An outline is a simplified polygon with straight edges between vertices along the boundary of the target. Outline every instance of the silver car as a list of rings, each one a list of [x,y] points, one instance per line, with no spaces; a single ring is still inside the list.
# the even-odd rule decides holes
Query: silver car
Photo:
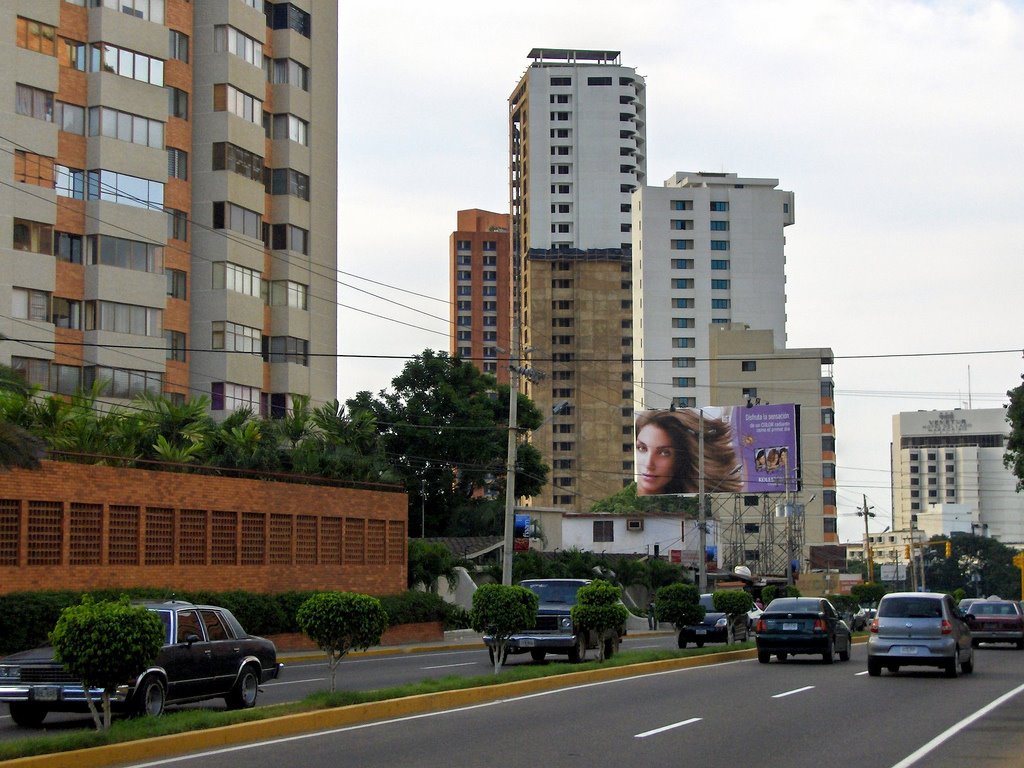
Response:
[[[958,669],[965,674],[973,672],[974,656],[970,629],[950,596],[940,593],[907,592],[887,594],[881,598],[875,618],[869,624],[868,655],[868,671],[870,676],[880,676],[883,667],[894,673],[902,666],[933,666],[943,669],[947,677],[957,677]]]

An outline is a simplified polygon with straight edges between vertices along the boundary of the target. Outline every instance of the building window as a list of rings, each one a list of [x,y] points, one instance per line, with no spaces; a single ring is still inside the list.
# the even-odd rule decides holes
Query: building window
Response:
[[[171,298],[182,300],[186,300],[187,296],[187,273],[183,271],[174,269],[166,269],[167,283],[167,296]]]
[[[670,210],[693,210],[693,200],[672,200],[670,203]]]
[[[163,210],[164,194],[164,183],[103,169],[87,171],[87,199],[107,201],[130,206],[150,209]]]
[[[286,306],[301,310],[308,310],[308,296],[309,290],[307,285],[293,281],[282,280],[264,283],[267,288],[266,302],[272,306]]]
[[[226,25],[216,25],[214,29],[215,52],[228,52],[257,67],[263,67],[263,48],[262,43],[234,28]]]
[[[274,250],[289,250],[308,255],[309,251],[309,234],[307,230],[290,224],[273,224],[270,229],[270,247]]]
[[[308,367],[309,344],[308,340],[287,336],[274,336],[272,337],[263,337],[262,344],[263,358],[265,362],[276,363],[292,363]]]
[[[250,353],[261,354],[262,333],[259,329],[227,321],[214,321],[211,325],[211,349]]]
[[[672,328],[691,328],[695,327],[695,320],[692,318],[672,318]]]
[[[188,153],[183,150],[175,148],[168,148],[168,174],[169,178],[176,178],[182,180],[188,180]]]
[[[725,251],[729,250],[729,241],[721,240],[711,240],[710,245],[710,249],[713,251]]]
[[[261,215],[255,212],[229,202],[213,202],[213,229],[228,229],[255,238],[261,238]]]
[[[57,101],[56,106],[55,121],[61,131],[78,135],[84,135],[85,131],[85,108],[82,106]]]
[[[13,222],[13,249],[18,250],[49,255],[53,254],[53,226],[45,223],[15,218]]]
[[[173,59],[188,63],[189,59],[189,37],[183,33],[177,30],[171,29],[169,32],[169,59]]]
[[[75,264],[83,264],[83,236],[78,234],[58,232],[55,235],[55,241],[54,254],[59,260]]]
[[[673,278],[671,281],[671,287],[674,289],[692,289],[694,286],[694,282],[693,278]]]
[[[97,264],[153,273],[158,273],[164,270],[163,260],[164,248],[159,245],[105,235],[88,235],[86,239],[85,263],[91,265]]]
[[[725,290],[729,289],[730,285],[730,281],[727,279],[711,279],[711,288],[718,290]]]
[[[730,262],[727,260],[721,260],[711,259],[711,270],[728,270],[730,266]]]
[[[181,362],[186,362],[187,356],[186,352],[187,348],[186,334],[182,332],[166,330],[164,335],[167,346],[166,355],[166,359]]]
[[[288,140],[304,146],[308,146],[308,123],[293,115],[289,114],[275,114],[273,117],[273,138],[276,140]]]
[[[216,171],[225,170],[233,172],[251,180],[262,181],[264,176],[264,159],[260,156],[228,142],[217,142],[213,144],[212,163],[212,170]]]
[[[821,439],[822,441],[822,450],[826,452],[834,452],[836,443],[835,442],[835,437],[830,435],[823,435]]]
[[[49,122],[53,122],[54,116],[54,94],[50,92],[17,83],[16,90],[16,113],[22,115]]]
[[[98,135],[160,149],[164,147],[164,126],[162,122],[105,107],[98,106],[89,108],[88,121],[88,136]]]
[[[712,309],[726,309],[730,308],[731,303],[731,299],[711,299],[711,305]]]
[[[168,112],[169,116],[187,120],[189,112],[188,106],[189,96],[187,92],[174,87],[168,87]]]
[[[56,31],[53,26],[18,16],[16,23],[16,42],[18,47],[52,56],[56,56]]]
[[[309,68],[291,59],[274,59],[272,69],[272,83],[277,84],[285,84],[294,86],[308,92],[310,88]]]
[[[834,517],[822,517],[823,533],[828,534],[833,534],[837,533],[837,519]]]
[[[162,60],[105,43],[100,42],[90,44],[90,71],[111,73],[134,80],[162,87],[164,83],[164,64]]]
[[[595,543],[610,542],[614,542],[614,521],[610,520],[597,520],[593,522],[593,539]]]
[[[309,201],[309,176],[289,168],[270,169],[270,176],[267,190],[273,195],[291,195],[303,200]]]
[[[673,239],[671,242],[671,246],[672,250],[693,250],[693,240],[685,240]]]
[[[11,289],[12,297],[11,315],[13,318],[41,322],[50,322],[50,292],[26,288],[15,287]]]
[[[835,464],[824,462],[822,464],[822,477],[825,479],[834,479],[836,475],[836,469]]]
[[[79,200],[85,199],[85,182],[86,176],[84,170],[71,168],[61,165],[54,165],[55,174],[54,187],[57,195]]]
[[[694,268],[694,259],[671,259],[671,269],[689,270]]]
[[[695,339],[692,337],[674,337],[672,340],[672,348],[690,348],[695,347]]]
[[[309,14],[289,3],[273,3],[268,1],[263,4],[267,22],[267,26],[274,30],[289,29],[307,38],[311,37],[311,18]]]
[[[725,212],[729,210],[729,203],[726,201],[710,201],[710,210],[713,212]]]
[[[227,382],[213,382],[211,386],[211,410],[218,411],[235,411],[247,409],[257,413],[260,412],[260,392],[259,388],[244,386]]]
[[[98,7],[102,6],[116,10],[140,19],[151,21],[158,24],[164,24],[164,12],[165,0],[88,0],[89,6]],[[79,6],[84,3],[74,2]]]
[[[225,111],[254,124],[261,125],[263,120],[263,101],[228,84],[221,83],[213,85],[214,93],[213,111]]]
[[[694,224],[693,220],[682,220],[674,219],[670,221],[670,228],[674,230],[684,230],[693,229]]]
[[[175,239],[184,241],[188,239],[188,215],[186,212],[174,209],[166,209],[168,220],[168,239]]]
[[[106,301],[86,301],[84,305],[85,313],[85,330],[90,331],[97,330],[134,335],[154,337],[163,337],[162,320],[162,310],[157,308]]]
[[[88,44],[79,41],[64,38],[58,50],[58,61],[61,66],[66,66],[83,72],[88,70]]]
[[[710,231],[729,231],[729,221],[713,220],[710,223]]]

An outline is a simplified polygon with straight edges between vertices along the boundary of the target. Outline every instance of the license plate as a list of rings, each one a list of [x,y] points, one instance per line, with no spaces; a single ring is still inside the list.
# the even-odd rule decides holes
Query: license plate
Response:
[[[918,652],[918,648],[915,646],[901,646],[899,652],[902,655],[916,655]]]
[[[520,641],[520,645],[523,647],[533,647],[535,644],[535,640],[532,638],[525,638]]]
[[[697,629],[695,633],[698,635],[705,635],[707,634],[707,630],[703,629]]]
[[[783,631],[796,631],[799,627],[798,623],[783,623]]]
[[[38,701],[57,701],[59,697],[60,688],[55,686],[43,686],[33,688],[32,691],[33,700]]]

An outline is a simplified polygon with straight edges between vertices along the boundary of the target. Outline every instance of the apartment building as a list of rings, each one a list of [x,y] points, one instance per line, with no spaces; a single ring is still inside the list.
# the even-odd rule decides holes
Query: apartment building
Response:
[[[1006,442],[1010,430],[1005,407],[982,409],[961,409],[903,412],[894,415],[891,449],[893,527],[897,530],[918,530],[926,537],[961,532],[992,537],[1011,547],[1024,548],[1024,498],[1016,490],[1016,477],[1003,464]]]
[[[297,393],[322,402],[336,397],[337,6],[327,3],[232,0],[21,0],[0,7],[6,105],[0,108],[0,247],[6,266],[0,281],[0,357],[46,391],[66,394],[98,384],[103,401],[120,402],[146,392],[177,400],[204,395],[216,416],[247,406],[265,415],[282,415]]]
[[[457,229],[450,237],[450,267],[451,325],[455,329],[450,346],[450,354],[472,362],[483,372],[496,376],[499,383],[509,383],[510,319],[511,296],[510,215],[474,209],[457,212]]]
[[[686,407],[732,404],[710,400],[710,329],[720,324],[737,323],[771,332],[775,343],[784,348],[786,314],[784,228],[794,222],[794,193],[777,189],[777,179],[743,178],[734,173],[679,173],[669,178],[662,187],[640,187],[633,196],[632,218],[636,245],[633,251],[634,379],[638,405],[645,408]]]
[[[522,389],[550,419],[531,438],[552,468],[550,485],[534,504],[582,510],[631,481],[632,447],[632,371],[631,194],[646,180],[645,82],[632,67],[622,66],[619,51],[537,48],[529,53],[531,62],[509,98],[511,240],[513,275],[513,314],[519,326],[522,351],[520,362],[532,375],[522,380]]]

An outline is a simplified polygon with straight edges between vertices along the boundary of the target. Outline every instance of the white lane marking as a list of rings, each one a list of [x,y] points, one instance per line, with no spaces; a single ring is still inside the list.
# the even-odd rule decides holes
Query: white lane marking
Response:
[[[806,686],[796,689],[778,694],[772,696],[773,699],[776,699],[785,697],[810,690],[811,690],[816,686]]]
[[[856,675],[854,676],[860,676],[867,675],[869,671],[865,670],[854,674]]]
[[[702,666],[646,673],[623,678],[588,683],[471,705],[463,707],[416,714],[392,719],[359,724],[287,737],[281,737],[268,740],[167,758],[150,762],[131,764],[131,768],[151,768],[158,766],[179,763],[247,750],[323,737],[421,719],[443,716],[542,697],[577,691],[583,689],[639,680],[644,678],[670,675],[706,669]],[[719,667],[747,663],[751,660],[739,660],[714,665]]]
[[[673,729],[701,721],[702,718],[695,717],[689,719],[637,734],[635,734],[634,738],[643,738]]]
[[[892,766],[892,768],[908,768],[949,739],[1010,699],[1024,691],[1024,684],[1023,684],[1001,696],[971,715],[965,718],[931,740],[914,752]]]
[[[452,667],[471,666],[475,666],[480,662],[465,662],[463,663],[451,664],[430,666],[420,667],[421,670],[430,670],[448,668]]]
[[[630,650],[638,649],[653,648],[662,648],[666,646],[656,644],[638,645],[632,645],[632,644],[628,646]]]

